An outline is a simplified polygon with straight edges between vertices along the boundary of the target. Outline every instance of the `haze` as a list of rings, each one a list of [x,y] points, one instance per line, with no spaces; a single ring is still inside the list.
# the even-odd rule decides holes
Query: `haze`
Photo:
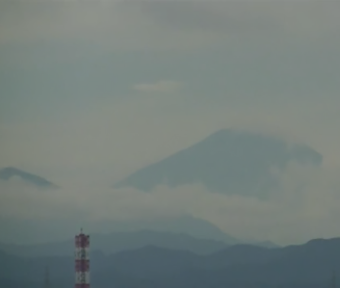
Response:
[[[314,238],[339,236],[340,172],[339,96],[340,86],[340,3],[336,1],[148,1],[0,1],[0,168],[11,166],[39,175],[61,187],[57,190],[47,191],[16,181],[0,181],[0,215],[1,219],[38,221],[45,219],[71,221],[83,217],[85,223],[100,220],[120,221],[168,216],[189,215],[209,221],[227,233],[241,239],[270,240],[282,245],[303,242]],[[321,166],[302,166],[292,162],[280,173],[278,191],[267,199],[213,193],[198,182],[173,188],[162,184],[148,193],[130,187],[112,188],[115,183],[137,170],[190,146],[224,127],[282,138],[289,143],[304,143],[324,156]]]

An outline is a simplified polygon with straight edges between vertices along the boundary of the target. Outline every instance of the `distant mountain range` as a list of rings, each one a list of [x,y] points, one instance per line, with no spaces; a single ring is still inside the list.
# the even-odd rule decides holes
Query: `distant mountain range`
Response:
[[[135,249],[150,245],[177,250],[187,250],[199,254],[208,254],[226,248],[227,244],[221,241],[205,239],[198,239],[186,234],[181,234],[166,232],[160,232],[148,230],[140,230],[142,231],[128,232],[115,232],[107,234],[91,234],[91,249],[100,251],[106,254],[115,253],[121,251]],[[8,252],[14,255],[23,256],[63,256],[72,255],[74,248],[74,239],[69,239],[71,240],[52,243],[29,245],[0,244],[0,250]]]
[[[8,181],[14,178],[18,178],[26,183],[33,185],[37,187],[48,188],[57,188],[58,186],[47,180],[41,177],[21,170],[13,167],[5,167],[7,168],[0,169],[0,180],[7,181]]]
[[[271,249],[247,245],[236,245],[208,255],[200,255],[187,251],[161,248],[151,245],[133,250],[125,251],[106,256],[102,253],[94,251],[91,254],[91,284],[97,288],[113,287],[120,288],[142,288],[146,287],[183,288],[259,288],[263,287],[272,288],[282,287],[297,288],[314,287],[312,288],[331,287],[332,274],[339,275],[340,267],[340,238],[325,240],[314,240],[302,245]],[[0,252],[0,287],[19,287],[16,285],[27,288],[42,287],[45,265],[49,266],[51,288],[64,288],[72,286],[74,279],[74,262],[73,255],[68,257],[43,257],[27,258],[15,256],[4,252]]]
[[[106,254],[110,254],[122,251],[140,248],[150,245],[169,249],[189,251],[201,255],[210,254],[230,246],[241,243],[241,241],[225,236],[226,242],[219,240],[197,238],[187,234],[161,231],[143,230],[138,231],[101,233],[90,233],[91,239],[91,249],[102,252]],[[72,255],[74,248],[74,239],[68,239],[70,240],[50,242],[41,244],[10,244],[0,243],[0,250],[19,256],[27,256],[31,257],[40,256],[63,256]],[[253,245],[259,247],[273,248],[278,246],[270,242],[253,243]]]
[[[163,232],[169,232],[179,234],[186,234],[199,239],[212,239],[224,242],[229,245],[240,243],[240,240],[226,233],[210,222],[187,214],[188,215],[183,215],[168,217],[159,217],[151,219],[132,220],[120,221],[101,221],[100,223],[96,223],[96,227],[91,228],[92,231],[104,233],[105,231],[120,232],[133,232],[143,230],[149,230]]]
[[[208,191],[226,194],[234,194],[264,198],[270,194],[278,183],[278,175],[272,172],[273,170],[282,171],[290,161],[294,161],[302,165],[320,165],[322,161],[322,155],[308,146],[300,144],[290,144],[279,138],[248,132],[242,132],[229,129],[225,129],[216,132],[205,139],[158,162],[147,166],[137,171],[113,186],[117,188],[128,186],[147,192],[162,184],[171,187],[175,187],[186,184],[200,183],[207,187]],[[13,167],[0,168],[0,180],[8,180],[17,177],[27,183],[44,188],[58,188],[55,184],[41,177]]]
[[[273,167],[279,170],[284,169],[291,160],[303,165],[320,165],[322,161],[322,155],[306,145],[290,144],[281,139],[256,133],[235,131],[230,129],[218,131],[200,142],[160,161],[143,168],[137,171],[121,181],[115,184],[115,188],[130,186],[146,192],[150,191],[158,185],[162,184],[175,187],[185,184],[200,183],[206,186],[209,191],[227,194],[236,194],[247,196],[266,197],[277,186],[277,177],[272,172]]]
[[[105,220],[89,222],[84,223],[83,215],[75,215],[70,219],[33,219],[21,219],[0,217],[0,225],[1,229],[0,238],[0,243],[11,243],[24,244],[47,243],[67,239],[77,231],[79,227],[83,227],[91,234],[106,234],[110,232],[124,233],[141,231],[142,230],[149,230],[157,232],[164,232],[178,234],[184,234],[199,239],[215,240],[230,245],[236,244],[243,241],[227,234],[211,223],[205,220],[187,215],[168,217],[159,217],[152,219],[128,220],[123,221]],[[254,241],[247,241],[247,243],[254,243]]]
[[[215,133],[198,143],[158,162],[141,169],[115,185],[115,187],[131,186],[146,192],[151,190],[160,184],[165,184],[171,187],[193,183],[200,183],[206,186],[209,191],[218,193],[233,194],[263,198],[267,197],[277,185],[278,179],[277,174],[271,172],[275,169],[279,171],[284,169],[291,160],[303,165],[320,165],[322,161],[322,155],[306,145],[290,144],[281,139],[256,133],[235,131],[230,129],[225,129]],[[95,233],[116,232],[134,232],[147,229],[158,232],[177,233],[183,233],[194,238],[214,240],[229,245],[234,245],[243,241],[228,235],[212,224],[202,219],[198,219],[188,215],[170,218],[160,218],[152,220],[128,221],[105,221],[86,223],[88,230]],[[65,239],[84,223],[84,219],[80,216],[75,215],[72,219],[51,221],[42,219],[33,221],[8,218],[0,218],[1,231],[0,242],[12,242],[22,238],[26,243],[41,241],[49,242],[53,239]],[[0,180],[7,181],[17,177],[25,182],[40,188],[57,188],[55,184],[39,176],[11,167],[0,169]],[[276,245],[268,242],[262,242],[255,245],[267,247],[276,247]]]

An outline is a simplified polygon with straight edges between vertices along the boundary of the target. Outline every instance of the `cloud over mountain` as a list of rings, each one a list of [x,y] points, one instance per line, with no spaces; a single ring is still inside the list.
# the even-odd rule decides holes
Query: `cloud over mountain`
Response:
[[[29,242],[60,240],[68,237],[81,227],[91,230],[106,233],[113,230],[115,222],[132,223],[138,219],[142,223],[130,227],[152,228],[161,226],[151,222],[155,219],[177,217],[186,214],[211,222],[223,231],[241,240],[251,239],[251,242],[269,240],[281,245],[297,243],[318,237],[337,237],[338,225],[336,219],[340,218],[338,206],[340,198],[339,189],[340,185],[339,172],[315,166],[305,166],[292,163],[280,174],[278,193],[274,193],[267,199],[236,195],[230,195],[209,192],[203,185],[182,185],[176,188],[171,188],[164,185],[157,186],[151,192],[145,193],[133,188],[112,189],[104,184],[91,186],[81,183],[75,186],[62,184],[62,188],[47,193],[44,189],[21,183],[0,181],[1,200],[0,205],[0,216],[1,236],[4,242],[22,241]],[[192,223],[198,222],[189,220],[184,226],[173,225],[170,230],[181,232],[188,226],[192,227],[192,235],[201,236],[214,233],[218,239],[218,231],[201,224],[194,229]],[[170,222],[165,221],[163,227],[165,231]],[[97,224],[107,222],[101,228]],[[146,225],[142,225],[145,220]]]
[[[278,171],[283,171],[291,161],[301,165],[312,165],[319,166],[322,162],[322,155],[306,145],[290,144],[281,139],[256,133],[242,132],[227,129],[218,131],[200,142],[160,161],[137,171],[118,183],[116,187],[130,186],[145,191],[150,191],[158,185],[167,185],[172,188],[182,185],[199,183],[204,185],[210,191],[230,195],[234,194],[246,196],[266,197],[276,189],[278,184]]]

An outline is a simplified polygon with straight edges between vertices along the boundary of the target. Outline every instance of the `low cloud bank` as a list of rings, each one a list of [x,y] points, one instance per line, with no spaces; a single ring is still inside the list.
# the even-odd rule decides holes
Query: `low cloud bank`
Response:
[[[75,219],[79,220],[80,216],[86,221],[91,222],[110,220],[122,221],[127,220],[153,218],[163,216],[176,216],[184,214],[189,214],[210,221],[228,233],[242,239],[271,240],[280,244],[300,243],[313,238],[323,237],[327,238],[339,236],[339,225],[337,224],[340,214],[338,207],[340,202],[340,187],[339,170],[334,169],[330,170],[312,167],[302,167],[293,163],[279,176],[280,184],[278,189],[274,191],[269,199],[261,200],[251,197],[231,196],[212,193],[206,190],[204,186],[197,184],[180,186],[174,189],[164,186],[159,186],[150,193],[144,193],[131,188],[113,189],[106,187],[90,187],[86,185],[75,185],[56,190],[43,190],[23,183],[19,180],[7,182],[0,182],[1,199],[0,204],[0,218],[33,221],[64,219],[70,223]]]

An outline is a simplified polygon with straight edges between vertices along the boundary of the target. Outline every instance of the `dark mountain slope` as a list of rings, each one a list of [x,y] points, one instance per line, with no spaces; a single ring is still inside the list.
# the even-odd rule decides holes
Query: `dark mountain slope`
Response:
[[[271,249],[250,245],[238,244],[240,245],[235,245],[216,252],[211,254],[212,255],[207,256],[208,261],[211,266],[219,268],[225,267],[229,267],[231,265],[256,264],[254,263],[266,263],[273,259],[278,255],[281,254],[281,249]]]
[[[167,158],[139,170],[115,185],[115,187],[131,186],[144,191],[149,191],[161,184],[165,184],[171,187],[194,183],[203,183],[210,191],[228,194],[235,194],[252,196],[265,197],[277,183],[275,175],[271,172],[273,168],[282,169],[291,161],[295,161],[303,165],[320,165],[322,161],[322,155],[307,146],[298,144],[290,145],[281,139],[254,133],[236,131],[228,129],[216,132],[202,141]]]

